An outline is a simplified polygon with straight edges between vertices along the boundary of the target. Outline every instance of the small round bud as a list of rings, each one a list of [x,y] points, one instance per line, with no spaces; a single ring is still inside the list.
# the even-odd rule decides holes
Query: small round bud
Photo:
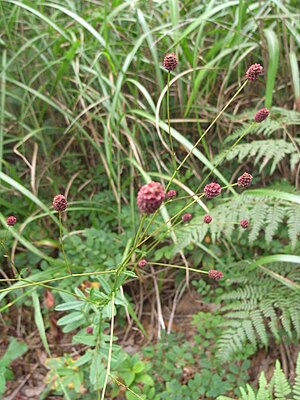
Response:
[[[248,69],[246,73],[246,78],[251,81],[257,80],[258,76],[262,74],[263,72],[263,67],[259,64],[252,64]]]
[[[65,196],[61,194],[57,195],[56,195],[53,200],[53,207],[56,211],[61,212],[65,211],[67,207],[67,201]]]
[[[208,184],[204,187],[204,191],[205,195],[208,199],[210,199],[219,195],[220,195],[221,191],[221,186],[217,183],[213,182],[209,184]]]
[[[140,268],[141,268],[145,267],[148,263],[146,259],[141,259],[138,264]]]
[[[193,218],[192,215],[193,214],[187,213],[182,216],[182,221],[184,222],[188,222]]]
[[[16,224],[17,220],[15,216],[10,216],[6,219],[7,225],[12,226],[14,226]]]
[[[263,108],[261,109],[255,114],[254,119],[255,122],[260,123],[264,121],[269,115],[270,112],[269,111],[267,108]]]
[[[93,334],[93,327],[92,326],[88,326],[86,329],[86,333],[91,334]]]
[[[167,197],[168,199],[172,199],[172,198],[177,196],[177,192],[175,190],[171,190],[167,192]]]
[[[164,64],[164,68],[170,72],[171,71],[175,69],[178,63],[177,58],[174,52],[170,53],[169,53],[165,56],[163,66]]]
[[[210,270],[208,273],[208,275],[211,279],[218,280],[222,279],[223,277],[223,273],[221,271],[215,270]]]
[[[240,225],[243,229],[247,229],[249,226],[249,221],[246,219],[240,221]]]
[[[203,218],[204,223],[209,224],[212,222],[212,217],[209,215],[205,215]]]
[[[237,181],[237,185],[244,188],[250,186],[252,179],[252,175],[246,172],[239,177]]]

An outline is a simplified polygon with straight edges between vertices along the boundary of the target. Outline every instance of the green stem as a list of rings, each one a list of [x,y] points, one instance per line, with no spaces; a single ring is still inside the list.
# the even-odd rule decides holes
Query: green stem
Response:
[[[247,127],[243,133],[234,143],[229,149],[227,149],[222,157],[219,161],[214,167],[208,174],[198,187],[196,191],[199,191],[200,189],[211,175],[219,165],[223,162],[227,155],[229,151],[230,151],[236,147],[237,145],[248,133],[256,124],[256,122],[254,122],[249,126]],[[231,186],[237,185],[237,183],[236,183]]]
[[[108,375],[119,385],[123,387],[139,399],[142,400],[143,400],[145,399],[141,397],[131,389],[123,383],[116,378],[110,374]]]
[[[174,169],[175,171],[176,169],[176,161],[174,149],[173,145],[173,141],[171,133],[170,118],[170,77],[171,75],[169,71],[168,73],[167,92],[167,111],[168,127],[168,131],[171,148],[171,156]]]
[[[151,265],[156,266],[163,266],[173,268],[186,270],[185,271],[188,269],[190,271],[204,274],[208,274],[208,272],[206,271],[196,269],[192,268],[186,268],[185,266],[181,266],[172,264],[156,263],[151,262]]]
[[[104,400],[105,393],[108,381],[108,378],[110,374],[111,361],[112,353],[113,338],[114,326],[114,306],[115,294],[116,293],[112,292],[111,305],[111,326],[110,333],[109,352],[108,354],[107,369],[104,384],[102,392],[101,400]]]
[[[167,186],[166,191],[167,191],[176,176],[178,172],[192,153],[195,148],[196,148],[203,138],[215,123],[228,107],[237,96],[243,89],[245,87],[248,82],[248,80],[247,79],[244,83],[237,91],[234,95],[218,114],[212,122],[197,141],[190,151],[188,153],[183,160],[176,169],[173,174]]]
[[[83,273],[77,274],[79,273],[73,274],[75,273],[61,277],[49,279],[47,280],[28,283],[27,285],[20,285],[13,287],[2,289],[1,288],[0,293],[18,289],[46,283],[62,280],[67,279],[71,277],[79,277],[95,275],[108,274],[115,273],[117,272],[116,268],[115,270],[103,271],[99,271],[87,273]],[[30,282],[29,279],[28,282]]]
[[[62,217],[60,211],[59,214],[59,218],[60,236],[60,240],[61,248],[63,255],[67,270],[70,275],[72,275],[71,269],[67,260],[67,258],[65,252],[63,241],[62,230]]]

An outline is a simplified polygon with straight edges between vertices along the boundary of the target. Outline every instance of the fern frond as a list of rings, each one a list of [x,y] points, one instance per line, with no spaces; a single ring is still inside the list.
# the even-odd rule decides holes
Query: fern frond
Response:
[[[245,193],[237,198],[227,199],[221,204],[215,207],[211,212],[214,222],[209,225],[203,223],[202,217],[195,217],[192,224],[185,226],[180,226],[176,231],[178,242],[175,252],[180,251],[192,243],[198,244],[202,242],[209,231],[213,242],[225,237],[229,239],[237,232],[243,234],[239,226],[239,221],[246,218],[250,220],[251,228],[249,239],[250,245],[260,235],[264,232],[266,241],[271,242],[274,235],[280,231],[283,221],[287,221],[289,239],[295,249],[300,232],[300,204],[288,203],[282,200],[275,200],[268,197],[249,195]]]
[[[290,291],[288,287],[280,285],[280,283],[261,276],[254,275],[249,274],[245,286],[233,290],[223,295],[222,298],[224,304],[221,309],[224,314],[224,333],[218,342],[219,354],[223,361],[229,360],[241,347],[241,341],[249,342],[255,347],[259,342],[266,346],[269,344],[269,336],[272,335],[277,341],[281,341],[284,337],[283,331],[291,340],[300,337],[300,297],[298,292],[294,291]],[[287,278],[295,266],[290,266],[286,264]],[[274,264],[274,271],[282,269],[282,265],[278,264]]]
[[[291,389],[289,384],[280,366],[280,364],[278,360],[277,359],[274,374],[274,382],[275,400],[285,400],[287,396],[291,393]]]
[[[259,378],[259,389],[257,393],[257,400],[271,400],[271,394],[268,388],[267,381],[264,372],[262,372]]]
[[[289,237],[292,243],[292,246],[295,247],[298,239],[298,235],[300,234],[300,206],[294,206],[294,207],[288,210],[288,229]]]
[[[247,392],[241,388],[240,391],[241,391],[242,399],[240,400],[256,400],[255,392],[249,384],[247,384]]]
[[[272,117],[265,120],[263,124],[258,124],[252,129],[251,134],[269,136],[279,131],[283,132],[284,129],[290,126],[296,125],[300,125],[300,113],[296,111],[281,108],[277,107],[273,107],[271,111]],[[234,141],[243,134],[244,130],[250,125],[244,124],[242,128],[239,128],[226,138],[223,144],[227,144]],[[251,119],[253,116],[253,112],[245,111],[243,114]],[[234,119],[241,120],[241,115],[239,115]]]
[[[300,356],[298,356],[296,367],[296,375],[294,384],[293,389],[293,400],[300,400]]]
[[[234,147],[225,150],[215,157],[214,162],[216,164],[220,163],[220,161],[225,159],[229,161],[237,158],[240,163],[245,159],[249,160],[250,158],[254,158],[254,165],[260,164],[259,172],[262,172],[266,164],[272,161],[270,173],[272,175],[280,161],[286,156],[292,157],[293,153],[299,155],[299,149],[294,144],[283,139],[270,139],[266,140],[262,140],[252,141],[248,143],[241,143]],[[300,146],[300,141],[295,138],[295,142]],[[293,161],[294,163],[295,157],[294,156]]]
[[[265,234],[266,240],[269,244],[272,241],[274,234],[277,230],[279,225],[282,221],[284,217],[284,210],[280,207],[275,207],[271,208],[269,206],[267,211],[266,209],[267,216],[266,217],[266,223]]]
[[[265,204],[261,204],[257,203],[253,208],[251,214],[251,220],[256,222],[251,224],[252,228],[250,233],[249,236],[249,243],[253,243],[255,239],[257,239],[258,236],[260,231],[265,224],[265,220],[268,210],[269,207]]]

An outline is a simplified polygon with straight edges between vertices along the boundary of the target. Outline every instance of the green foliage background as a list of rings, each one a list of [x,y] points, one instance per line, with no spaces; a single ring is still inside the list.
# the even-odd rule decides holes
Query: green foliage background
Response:
[[[190,273],[190,284],[206,304],[215,304],[220,310],[194,315],[195,335],[194,342],[172,334],[130,356],[115,342],[108,390],[112,397],[156,399],[213,399],[220,395],[239,395],[238,387],[250,379],[247,371],[256,352],[262,349],[277,358],[277,349],[283,342],[298,352],[300,329],[299,270],[300,196],[299,192],[300,156],[299,6],[298,1],[269,0],[264,2],[231,1],[169,1],[34,0],[1,0],[0,5],[0,63],[1,67],[0,126],[0,218],[3,228],[0,232],[14,266],[25,279],[47,281],[43,286],[20,287],[22,282],[13,283],[9,291],[7,278],[14,278],[10,263],[2,256],[0,300],[4,319],[10,318],[11,306],[31,308],[43,345],[48,352],[50,369],[46,393],[57,392],[67,398],[80,398],[82,387],[87,389],[86,398],[99,396],[105,380],[110,345],[111,291],[113,280],[110,274],[123,260],[141,219],[135,203],[138,188],[151,179],[167,184],[173,172],[168,133],[166,105],[167,74],[161,65],[165,54],[173,50],[179,58],[178,68],[171,75],[170,101],[172,136],[178,165],[222,108],[232,97],[244,81],[245,72],[252,63],[262,63],[265,73],[255,84],[248,84],[216,122],[184,165],[172,186],[184,199],[170,203],[156,218],[151,229],[158,246],[152,250],[152,243],[146,243],[132,259],[131,268],[143,254],[154,263],[183,264],[183,257],[191,268],[221,269],[226,278],[216,285],[209,280]],[[244,170],[253,173],[253,187],[244,192],[234,186],[214,201],[194,204],[189,210],[195,216],[189,225],[177,224],[171,232],[166,228],[160,235],[154,232],[166,219],[183,209],[191,195],[202,190],[208,176],[224,185],[234,182]],[[50,357],[46,333],[50,325],[48,312],[41,302],[48,284],[53,292],[57,312],[63,312],[57,323],[65,334],[72,332],[74,342],[90,347],[76,362],[81,371],[71,376],[73,362],[69,354],[60,354],[60,358]],[[116,296],[117,328],[126,329],[128,314],[135,328],[146,334],[139,316],[140,290],[136,283],[140,278],[130,268],[126,276],[125,294]],[[65,267],[58,236],[59,220],[51,208],[52,197],[58,193],[67,193],[69,205],[63,224],[65,249],[74,273],[88,273],[97,286],[80,290],[88,278],[76,275],[67,280],[53,281]],[[177,270],[172,288],[168,287],[169,269],[158,274],[158,296],[161,300],[168,289],[174,302],[178,293],[187,289],[185,271]],[[284,398],[288,390],[277,363],[274,396]],[[270,119],[250,129],[254,113],[263,106],[271,109]],[[7,364],[0,361],[1,388],[12,376]],[[7,235],[5,217],[14,213],[20,223]],[[182,382],[182,370],[192,366],[198,370],[187,382]],[[250,219],[250,230],[242,231],[238,225],[242,218]],[[201,219],[209,210],[214,222],[206,226]],[[256,398],[250,385],[241,398]],[[56,388],[51,384],[59,369],[61,380]],[[248,127],[250,133],[237,145],[233,145]],[[148,292],[154,288],[149,278],[143,285]],[[165,367],[164,377],[153,373],[153,365],[158,372]],[[86,326],[94,326],[93,336],[86,333]],[[153,315],[156,327],[159,319]]]

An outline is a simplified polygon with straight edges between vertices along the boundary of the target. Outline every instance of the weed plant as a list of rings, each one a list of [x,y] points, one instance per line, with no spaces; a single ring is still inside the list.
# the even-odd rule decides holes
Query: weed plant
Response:
[[[44,396],[53,392],[70,399],[82,397],[103,399],[124,394],[127,399],[212,398],[233,391],[248,378],[249,357],[261,340],[265,347],[264,320],[270,319],[271,333],[279,337],[281,330],[289,334],[286,309],[277,307],[285,318],[277,319],[269,313],[260,315],[247,294],[243,297],[256,316],[253,329],[244,314],[241,329],[233,334],[231,353],[241,363],[230,365],[225,385],[221,361],[216,362],[218,345],[211,347],[212,358],[198,357],[198,348],[205,349],[207,337],[222,342],[217,324],[221,316],[202,315],[194,345],[173,346],[169,361],[179,364],[165,367],[164,376],[152,376],[152,365],[136,356],[129,357],[116,342],[115,327],[125,325],[125,318],[147,336],[129,294],[124,290],[130,281],[144,282],[147,275],[153,278],[156,301],[156,319],[158,340],[168,331],[162,312],[160,279],[166,278],[163,270],[176,271],[184,288],[191,278],[199,292],[211,301],[208,285],[219,285],[224,291],[232,278],[228,261],[236,261],[247,257],[240,278],[253,273],[273,279],[295,298],[294,310],[298,310],[299,276],[285,273],[284,267],[299,266],[300,196],[290,188],[299,178],[299,145],[294,128],[299,122],[299,72],[295,52],[300,40],[296,29],[295,4],[275,3],[212,2],[193,6],[187,3],[181,10],[178,2],[139,4],[115,1],[98,7],[82,2],[25,2],[5,0],[0,4],[3,26],[1,87],[0,176],[3,193],[1,220],[3,260],[0,295],[1,311],[6,315],[14,305],[33,305],[35,323],[48,357],[49,375]],[[67,354],[55,357],[48,343],[46,319],[41,306],[42,293],[52,293],[51,307],[60,315],[57,324],[65,334],[73,332],[72,342],[84,349],[75,359]],[[253,180],[258,187],[263,173],[271,175],[277,170],[286,178],[286,191],[274,187],[246,190]],[[277,248],[271,251],[260,243],[253,254],[248,249],[260,236],[264,222],[268,244],[287,217],[288,222]],[[287,16],[281,26],[289,74],[278,75],[280,51],[277,12]],[[201,364],[202,374],[197,373],[184,385],[178,379],[186,362],[190,365]],[[277,133],[278,138],[253,144],[250,137],[264,130]],[[288,113],[280,111],[287,103],[294,108],[294,125],[282,124]],[[299,327],[299,314],[290,315],[290,326]],[[281,92],[288,83],[292,88],[292,99]],[[278,95],[277,114],[273,116],[274,93]],[[290,158],[288,169],[277,149]],[[250,157],[255,157],[261,168],[254,170]],[[157,393],[160,377],[168,383]],[[241,352],[248,339],[251,351]],[[231,281],[234,290],[242,280]]]

